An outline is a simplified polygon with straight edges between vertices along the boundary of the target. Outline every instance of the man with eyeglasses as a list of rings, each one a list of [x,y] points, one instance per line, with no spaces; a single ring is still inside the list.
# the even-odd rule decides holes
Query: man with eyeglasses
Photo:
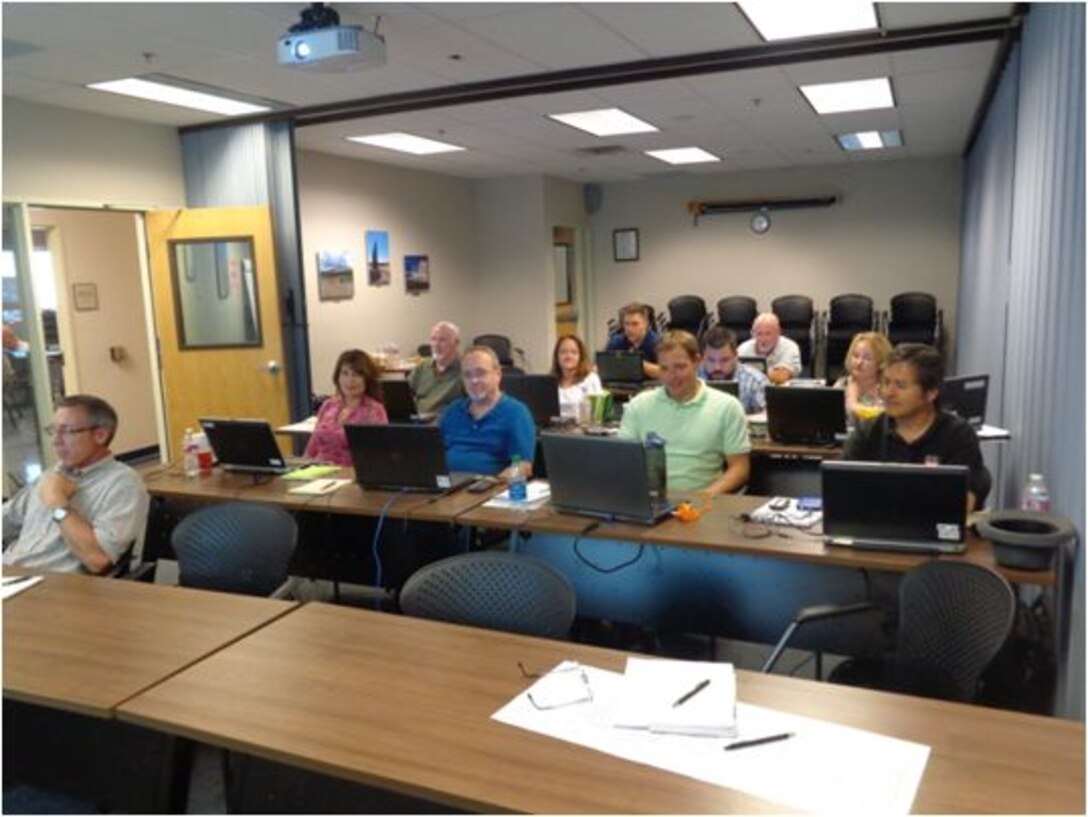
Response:
[[[89,395],[71,395],[57,402],[53,424],[45,429],[51,435],[58,462],[55,467],[23,488],[3,506],[4,563],[41,571],[103,573],[110,569],[144,530],[150,500],[141,478],[129,467],[115,460],[109,448],[119,423],[116,412],[105,400]]]

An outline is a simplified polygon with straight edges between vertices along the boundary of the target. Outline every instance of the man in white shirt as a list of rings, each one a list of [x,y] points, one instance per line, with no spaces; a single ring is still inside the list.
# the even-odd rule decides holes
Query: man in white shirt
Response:
[[[782,335],[779,320],[773,312],[757,315],[752,328],[752,337],[740,345],[738,351],[739,357],[763,357],[766,361],[768,378],[774,385],[781,385],[800,374],[802,366],[800,348],[796,342]]]

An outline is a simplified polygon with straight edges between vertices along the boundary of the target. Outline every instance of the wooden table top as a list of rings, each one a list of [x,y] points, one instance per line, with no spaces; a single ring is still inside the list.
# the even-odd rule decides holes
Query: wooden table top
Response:
[[[119,703],[292,609],[297,603],[103,578],[51,573],[36,585],[3,602],[3,690],[6,698],[107,718]]]
[[[516,662],[540,670],[568,658],[613,670],[623,670],[624,653],[311,602],[121,705],[119,719],[313,770],[471,810],[542,813],[693,812],[780,812],[775,804],[495,722],[489,717],[526,686]],[[738,694],[743,701],[834,721],[932,745],[933,749],[914,807],[919,812],[1084,812],[1084,729],[1083,724],[741,671]]]

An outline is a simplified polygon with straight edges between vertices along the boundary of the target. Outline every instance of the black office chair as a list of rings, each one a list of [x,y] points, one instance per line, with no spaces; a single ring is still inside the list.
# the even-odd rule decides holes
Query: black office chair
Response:
[[[942,336],[943,313],[937,306],[936,298],[931,294],[919,292],[909,292],[896,295],[891,299],[887,333],[889,340],[893,346],[906,342],[922,343],[940,348]]]
[[[813,336],[814,310],[812,298],[801,295],[787,295],[773,299],[771,306],[772,311],[778,318],[782,330],[782,334],[796,342],[800,348],[802,367],[805,372],[811,372],[814,347]]]
[[[657,313],[653,306],[646,305],[649,313],[648,322],[650,330],[657,332],[662,331],[665,323],[664,316]],[[610,319],[607,324],[607,332],[609,337],[623,332],[623,310],[621,307],[617,313],[617,317]]]
[[[667,306],[668,312],[667,329],[672,330],[680,330],[687,331],[699,340],[708,325],[709,317],[704,299],[698,296],[690,295],[676,296],[669,301]]]
[[[246,502],[225,502],[204,507],[186,516],[172,531],[171,543],[178,560],[179,585],[256,596],[288,597],[291,589],[288,572],[298,537],[297,524],[292,516],[275,505]]]
[[[507,336],[496,334],[484,334],[473,338],[473,345],[486,346],[494,350],[499,359],[503,372],[507,374],[524,374],[525,358],[523,349],[513,345]],[[518,357],[518,363],[514,359],[514,355]]]
[[[430,343],[424,343],[417,346],[417,354],[422,358],[429,358],[433,356],[433,351]]]
[[[833,669],[828,680],[839,683],[957,701],[974,701],[979,691],[979,679],[1011,633],[1017,599],[1007,581],[994,570],[974,563],[932,560],[904,574],[899,590],[897,646],[893,652],[879,659],[849,659]],[[763,667],[763,672],[770,672],[795,630],[809,623],[871,610],[871,605],[863,602],[846,605],[823,605],[802,609],[790,624]]]
[[[827,325],[825,335],[827,379],[830,384],[843,372],[845,357],[854,336],[859,333],[873,330],[875,316],[872,298],[859,294],[841,294],[830,299]]]
[[[566,638],[575,615],[576,603],[574,589],[566,578],[548,565],[532,557],[516,553],[493,551],[481,551],[450,557],[425,566],[413,574],[405,583],[400,594],[400,608],[408,615],[511,632],[554,638]]]
[[[742,343],[750,338],[752,325],[758,313],[756,299],[746,296],[731,296],[720,299],[716,306],[718,324],[731,329],[736,335],[738,344]]]

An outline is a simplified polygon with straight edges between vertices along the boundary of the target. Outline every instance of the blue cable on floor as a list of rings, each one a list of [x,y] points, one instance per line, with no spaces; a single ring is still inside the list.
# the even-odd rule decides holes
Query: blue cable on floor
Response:
[[[397,493],[389,498],[380,511],[372,542],[372,555],[375,565],[375,587],[381,589],[382,585],[382,565],[379,552],[380,538],[386,516],[394,501],[399,497],[400,493]],[[380,610],[380,598],[375,598],[375,609]]]

